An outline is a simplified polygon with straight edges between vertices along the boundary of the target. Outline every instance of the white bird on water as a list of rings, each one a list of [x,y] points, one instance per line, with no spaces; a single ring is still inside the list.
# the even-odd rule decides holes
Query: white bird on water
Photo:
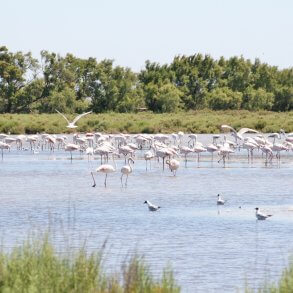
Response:
[[[180,164],[180,162],[179,161],[175,159],[170,159],[172,160],[166,160],[166,164],[170,166],[169,167],[174,176],[176,176],[177,169],[179,168]]]
[[[134,164],[134,160],[132,158],[128,158],[128,165],[123,166],[121,169],[121,174],[122,172],[121,179],[121,183],[123,187],[123,176],[126,175],[125,186],[125,187],[127,186],[128,176],[131,172],[132,174],[133,169],[131,165],[130,164],[131,161],[133,165]]]
[[[113,160],[115,167],[111,166],[113,165],[108,164],[104,164],[100,166],[96,169],[96,172],[100,172],[105,174],[105,179],[104,184],[106,188],[107,180],[107,175],[110,173],[112,173],[116,171],[116,164],[114,158],[114,154],[113,156]],[[94,185],[93,183],[92,187],[96,187],[96,182],[92,171],[91,174],[93,179]]]
[[[224,205],[226,201],[226,200],[223,199],[220,195],[219,193],[217,196],[218,197],[217,201],[217,205]]]
[[[255,213],[257,220],[264,220],[272,216],[272,215],[269,214],[267,215],[260,212],[258,207],[255,208],[256,212],[256,215]]]
[[[72,129],[75,128],[79,127],[74,124],[78,121],[78,120],[84,116],[89,114],[93,112],[92,111],[84,113],[83,113],[79,115],[71,122],[66,118],[64,114],[60,113],[56,108],[56,112],[58,113],[67,121],[68,125],[65,127],[70,128]]]
[[[156,211],[161,208],[160,207],[160,206],[153,205],[150,201],[147,200],[143,203],[145,204],[149,205],[148,206],[149,211]]]

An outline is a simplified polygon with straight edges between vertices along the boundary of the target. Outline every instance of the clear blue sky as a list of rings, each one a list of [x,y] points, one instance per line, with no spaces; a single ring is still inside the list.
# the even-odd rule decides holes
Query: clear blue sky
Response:
[[[64,55],[69,52],[80,58],[96,57],[98,61],[106,58],[115,60],[115,64],[129,67],[136,71],[142,70],[147,59],[161,63],[170,63],[175,55],[181,54],[190,55],[196,53],[210,54],[213,58],[236,56],[242,55],[253,60],[257,57],[264,62],[284,68],[293,67],[293,0],[287,0],[153,0],[29,0],[2,0],[0,4],[0,44],[6,46],[12,51],[31,51],[35,57],[39,58],[40,51],[44,49]]]

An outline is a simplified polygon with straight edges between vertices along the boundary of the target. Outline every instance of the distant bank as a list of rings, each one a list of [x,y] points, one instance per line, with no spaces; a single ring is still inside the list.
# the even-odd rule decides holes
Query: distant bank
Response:
[[[207,110],[196,111],[160,114],[155,114],[151,112],[129,113],[115,113],[91,114],[83,118],[77,123],[78,127],[73,131],[66,128],[66,122],[59,114],[0,114],[0,133],[20,134],[49,133],[94,132],[121,133],[169,133],[181,131],[188,133],[220,133],[220,125],[225,124],[230,125],[236,129],[246,127],[255,129],[265,133],[272,132],[278,132],[281,128],[288,132],[293,132],[293,111],[287,112],[281,112],[259,111],[253,112],[242,110],[213,111]],[[74,114],[67,114],[68,119],[74,118]]]

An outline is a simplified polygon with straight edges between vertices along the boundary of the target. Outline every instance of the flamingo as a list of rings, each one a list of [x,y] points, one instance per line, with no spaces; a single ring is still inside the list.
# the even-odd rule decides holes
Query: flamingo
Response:
[[[208,152],[210,152],[212,155],[212,162],[213,160],[213,153],[217,151],[218,151],[218,147],[214,144],[209,144],[206,148]]]
[[[154,158],[154,153],[152,151],[148,151],[144,154],[144,158],[146,162],[146,172],[147,170],[147,161],[149,161],[150,163],[150,167],[151,169],[151,159]]]
[[[166,164],[170,166],[169,167],[174,176],[176,176],[177,169],[179,168],[180,164],[180,162],[179,161],[175,159],[170,159],[172,160],[166,160]]]
[[[187,155],[190,153],[194,152],[194,150],[188,147],[184,146],[183,146],[178,150],[180,150],[180,154],[184,154],[185,160],[185,167],[187,163]]]
[[[149,201],[147,200],[143,203],[145,204],[149,205],[148,206],[149,211],[156,211],[162,207],[154,205]]]
[[[3,159],[3,153],[4,149],[10,150],[8,149],[10,149],[10,145],[6,143],[2,142],[0,142],[0,147],[2,154],[2,161]]]
[[[113,165],[108,164],[104,164],[100,166],[96,169],[96,172],[100,172],[105,174],[105,179],[104,184],[106,188],[107,182],[107,175],[110,173],[112,173],[116,171],[116,164],[114,160],[114,154],[113,156],[113,160],[115,167],[111,166]],[[96,187],[96,182],[92,171],[91,174],[93,179],[94,185],[93,183],[92,187]]]
[[[80,147],[78,145],[74,144],[67,144],[65,147],[65,151],[69,151],[71,155],[71,163],[72,161],[72,151],[76,151],[79,150]]]
[[[57,114],[58,113],[67,121],[68,125],[66,127],[71,129],[79,127],[74,124],[78,121],[78,120],[84,116],[89,114],[93,112],[92,111],[84,113],[83,113],[79,115],[71,122],[69,122],[69,121],[65,116],[65,115],[61,113],[56,109]]]
[[[286,141],[292,143],[293,143],[293,140],[292,133],[291,133],[287,135],[283,129],[281,129],[280,132],[280,134],[283,134],[285,138]]]
[[[123,187],[123,176],[126,175],[125,186],[127,186],[128,176],[131,172],[132,174],[133,169],[131,165],[130,164],[131,161],[133,165],[134,164],[134,160],[132,158],[128,158],[128,165],[123,166],[121,169],[121,183]]]
[[[258,221],[259,220],[265,220],[273,215],[267,214],[269,215],[267,215],[260,212],[258,207],[255,208],[256,212],[255,214]]]
[[[259,132],[253,129],[247,128],[241,128],[238,132],[232,127],[228,125],[221,125],[221,129],[223,130],[227,130],[231,131],[231,135],[234,136],[236,142],[236,144],[238,139],[242,140],[244,139],[243,134],[248,133],[259,133]]]

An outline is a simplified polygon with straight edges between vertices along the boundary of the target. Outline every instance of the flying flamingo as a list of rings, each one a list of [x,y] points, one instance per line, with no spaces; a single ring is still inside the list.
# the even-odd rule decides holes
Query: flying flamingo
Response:
[[[66,127],[71,129],[79,127],[74,124],[78,121],[78,120],[84,116],[89,114],[93,112],[92,111],[84,113],[83,113],[79,115],[71,122],[69,122],[69,121],[65,116],[65,115],[61,113],[57,110],[55,111],[58,113],[67,121],[68,125]]]
[[[115,167],[111,166],[113,165],[108,164],[104,164],[100,166],[96,169],[96,172],[100,172],[105,174],[105,179],[104,184],[106,188],[107,180],[107,175],[110,173],[112,173],[116,171],[116,164],[114,160],[114,155],[112,156]],[[92,187],[96,187],[96,182],[92,171],[91,173],[93,180],[94,183]]]
[[[131,165],[130,164],[131,161],[133,165],[134,164],[134,160],[132,158],[128,158],[128,165],[123,166],[121,169],[121,183],[123,187],[123,176],[126,175],[125,186],[125,187],[127,186],[128,176],[131,172],[132,174],[133,169]]]
[[[241,140],[243,140],[244,139],[243,134],[248,133],[259,133],[259,132],[253,129],[247,128],[241,128],[238,132],[232,127],[228,125],[221,125],[221,129],[224,130],[228,130],[232,133],[230,134],[235,138],[236,144],[238,139]]]

